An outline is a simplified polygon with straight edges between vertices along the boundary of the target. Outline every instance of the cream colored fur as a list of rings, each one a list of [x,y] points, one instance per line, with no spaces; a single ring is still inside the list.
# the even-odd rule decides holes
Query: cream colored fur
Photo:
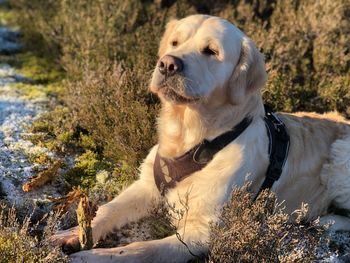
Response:
[[[263,182],[268,163],[268,139],[263,119],[264,111],[260,90],[264,85],[266,78],[263,58],[250,39],[230,23],[220,18],[198,15],[170,22],[161,43],[158,56],[171,55],[181,58],[184,64],[184,72],[177,85],[166,87],[174,89],[178,94],[187,98],[201,98],[192,103],[184,104],[164,98],[161,84],[164,80],[156,68],[149,89],[158,95],[163,103],[158,122],[159,144],[153,147],[141,166],[139,179],[112,201],[100,207],[93,222],[93,238],[95,243],[113,229],[146,216],[154,200],[159,200],[160,196],[153,177],[153,163],[157,150],[162,156],[170,158],[181,155],[204,139],[212,139],[231,128],[247,116],[251,116],[253,120],[250,126],[234,141],[218,153],[206,167],[183,180],[165,196],[169,202],[181,210],[183,199],[188,198],[188,217],[180,223],[178,231],[193,254],[202,255],[206,253],[209,234],[209,223],[217,220],[220,208],[229,198],[233,188],[244,184],[247,177],[252,183],[252,191],[257,192]],[[284,121],[291,138],[290,152],[281,177],[272,187],[280,201],[284,200],[287,212],[291,212],[299,208],[303,202],[309,204],[309,219],[324,215],[322,222],[335,221],[334,229],[350,229],[350,218],[327,214],[327,210],[331,204],[344,209],[350,209],[350,123],[335,113],[320,115],[313,113],[281,114],[278,116]],[[164,239],[133,243],[124,247],[108,249],[95,249],[77,253],[72,256],[73,262],[186,262],[194,257],[174,234]],[[60,243],[76,238],[76,229],[60,232],[55,238]],[[207,47],[213,48],[217,55],[207,55],[201,51]]]

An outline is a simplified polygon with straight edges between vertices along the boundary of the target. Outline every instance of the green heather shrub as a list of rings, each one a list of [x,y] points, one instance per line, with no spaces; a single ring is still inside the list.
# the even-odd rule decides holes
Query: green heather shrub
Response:
[[[76,114],[80,125],[89,131],[91,135],[103,149],[104,156],[117,160],[125,160],[131,164],[135,164],[146,155],[147,151],[155,144],[156,133],[155,120],[156,111],[157,107],[155,103],[156,99],[146,93],[149,76],[144,74],[142,70],[138,71],[124,70],[117,66],[112,66],[100,65],[96,71],[88,70],[80,81],[71,82],[67,87],[71,96],[67,96],[68,103]],[[89,107],[81,107],[81,105],[89,105]]]
[[[61,79],[63,75],[60,66],[54,61],[50,60],[50,58],[44,57],[40,57],[36,55],[35,51],[29,51],[21,53],[15,55],[17,63],[15,65],[19,73],[23,75],[27,78],[30,78],[31,82],[29,83],[42,84],[46,84],[50,83],[57,81]]]
[[[86,151],[77,158],[76,158],[74,167],[68,170],[65,176],[66,181],[72,186],[81,186],[84,188],[90,188],[95,185],[95,176],[99,171],[110,168],[110,163],[100,159],[98,155],[94,152],[90,150],[86,150]]]

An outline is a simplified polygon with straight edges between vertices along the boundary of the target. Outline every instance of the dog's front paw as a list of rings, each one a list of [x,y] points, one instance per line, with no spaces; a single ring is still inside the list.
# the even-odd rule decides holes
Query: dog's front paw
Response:
[[[71,255],[70,258],[72,263],[93,263],[97,262],[102,263],[139,263],[156,262],[151,259],[153,254],[151,248],[147,242],[138,242],[122,247],[103,249],[95,249],[84,251],[79,252]]]
[[[70,262],[73,263],[85,263],[102,262],[114,262],[112,261],[106,261],[102,260],[102,256],[98,256],[100,255],[94,253],[94,251],[95,249],[91,250],[81,251],[80,252],[70,255]]]
[[[80,247],[78,233],[78,229],[79,228],[75,227],[67,230],[61,231],[60,231],[51,237],[50,240],[51,244],[57,246],[62,246],[63,249],[66,253],[71,254],[71,253],[79,251]]]

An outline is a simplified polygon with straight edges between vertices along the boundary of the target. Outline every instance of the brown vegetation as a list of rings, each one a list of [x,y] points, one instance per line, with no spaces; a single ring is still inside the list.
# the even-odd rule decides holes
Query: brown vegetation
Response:
[[[224,207],[219,224],[212,225],[211,232],[209,262],[216,262],[224,263],[237,262],[310,262],[317,259],[317,250],[322,240],[322,236],[324,229],[318,226],[316,221],[307,225],[301,223],[306,215],[307,211],[306,205],[294,213],[295,220],[292,223],[289,215],[283,212],[282,206],[277,205],[275,196],[272,193],[262,192],[255,202],[254,202],[246,187],[234,190],[231,199]]]
[[[350,117],[350,3],[346,0],[312,0],[308,1],[280,0],[258,0],[206,1],[188,0],[146,1],[142,0],[122,1],[109,0],[101,1],[77,0],[8,0],[18,15],[16,20],[21,26],[26,48],[40,57],[59,64],[64,75],[63,88],[59,96],[59,105],[49,114],[34,124],[33,131],[45,133],[45,138],[38,138],[36,143],[41,143],[63,154],[73,145],[81,154],[75,166],[67,173],[66,178],[71,185],[82,184],[85,188],[96,184],[95,174],[100,170],[108,170],[108,185],[113,187],[102,189],[116,194],[122,186],[135,179],[138,165],[156,140],[156,120],[158,100],[147,91],[150,76],[157,59],[157,47],[167,20],[172,17],[181,17],[198,12],[221,16],[230,20],[252,38],[265,56],[269,78],[264,93],[265,101],[273,106],[274,110],[293,111],[304,110],[321,112],[338,109],[345,117]],[[272,197],[266,196],[253,204],[246,193],[235,192],[231,201],[224,209],[222,219],[224,227],[214,226],[211,242],[211,258],[212,262],[291,261],[303,257],[307,260],[312,260],[316,242],[320,237],[319,229],[306,227],[298,223],[292,224],[283,212],[271,213],[274,208]],[[293,250],[290,258],[286,255]],[[1,232],[0,238],[6,235]]]
[[[21,223],[16,215],[16,211],[13,207],[9,208],[4,204],[0,202],[0,263],[20,263],[24,262],[29,263],[63,263],[68,262],[68,258],[61,252],[59,248],[51,246],[49,239],[55,229],[55,226],[57,222],[57,218],[53,216],[46,219],[47,226],[45,227],[44,231],[40,230],[38,225],[32,226],[30,224],[30,220],[27,216]],[[35,232],[39,232],[42,234],[38,236],[33,233]]]

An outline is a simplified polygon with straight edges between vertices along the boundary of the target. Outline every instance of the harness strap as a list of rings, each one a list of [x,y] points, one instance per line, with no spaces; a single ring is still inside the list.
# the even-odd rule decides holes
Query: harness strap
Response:
[[[266,172],[266,176],[264,181],[259,191],[254,200],[258,197],[261,192],[266,189],[271,189],[275,181],[279,179],[282,173],[288,155],[290,143],[290,138],[286,130],[285,124],[275,115],[269,106],[265,105],[265,115],[264,119],[268,137],[269,139],[269,165]]]

